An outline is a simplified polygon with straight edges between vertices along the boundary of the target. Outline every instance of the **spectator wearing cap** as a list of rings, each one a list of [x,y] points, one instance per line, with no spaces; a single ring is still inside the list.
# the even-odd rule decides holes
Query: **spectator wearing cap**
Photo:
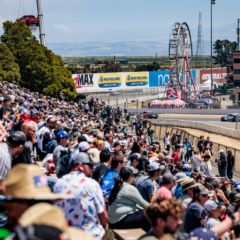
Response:
[[[141,156],[142,155],[138,153],[134,153],[130,155],[129,158],[130,162],[130,166],[135,167],[133,168],[137,168],[139,164],[139,160]]]
[[[13,159],[12,167],[13,166],[16,164],[21,163],[31,164],[34,163],[33,154],[34,156],[33,150],[33,146],[35,142],[36,132],[37,127],[35,122],[31,121],[26,121],[28,122],[24,122],[21,127],[22,132],[25,133],[27,139],[24,145],[24,148],[22,152],[18,157]]]
[[[83,141],[79,143],[78,147],[80,152],[84,152],[87,153],[90,148],[90,146],[88,142],[84,141]]]
[[[37,203],[42,202],[50,202],[52,203],[56,200],[62,199],[65,196],[52,193],[48,186],[48,182],[47,178],[43,173],[42,169],[36,165],[20,164],[16,164],[10,171],[4,183],[5,185],[5,198],[3,199],[7,211],[8,221],[8,226],[11,231],[14,228],[18,222],[19,218],[26,209]]]
[[[220,222],[219,218],[221,214],[221,207],[219,203],[215,200],[209,200],[205,202],[204,207],[207,212],[208,215],[206,221],[206,226],[209,230],[210,229],[219,224]]]
[[[170,199],[172,198],[172,194],[171,189],[173,186],[174,180],[174,176],[170,173],[172,172],[168,172],[164,173],[162,178],[161,181],[159,189],[157,193],[157,194],[156,198],[159,199]]]
[[[4,142],[0,143],[0,180],[4,180],[6,177],[11,168],[14,156],[15,157],[16,157],[23,151],[25,142],[26,142],[26,136],[23,132],[19,131],[16,131],[11,133],[7,140],[7,142]]]
[[[114,185],[117,179],[119,179],[119,174],[122,167],[124,167],[125,164],[123,158],[120,157],[116,155],[112,156],[111,165],[110,169],[108,169],[105,175],[100,179],[100,183],[103,193],[104,196],[106,200],[106,202]]]
[[[108,150],[104,150],[100,152],[100,163],[97,165],[93,174],[93,179],[94,179],[98,182],[100,182],[100,180],[106,173],[111,163],[112,155]]]
[[[169,239],[175,239],[174,236],[173,235],[178,231],[182,224],[182,215],[183,217],[184,210],[180,202],[174,199],[168,199],[162,200],[158,199],[158,200],[150,204],[145,210],[145,214],[152,227],[148,232],[138,239],[141,240],[146,240],[150,239],[154,240],[161,239],[165,239],[164,236],[165,234],[169,234],[174,238],[166,238]]]
[[[158,185],[156,181],[159,179],[160,175],[160,165],[156,162],[150,162],[148,166],[147,165],[148,177],[144,179],[142,180],[144,181],[139,182],[137,186],[138,189],[142,196],[146,201],[151,202],[154,196],[156,196],[156,194],[158,190]]]
[[[57,205],[63,209],[66,217],[70,225],[80,228],[86,232],[94,236],[98,240],[102,239],[105,232],[103,228],[107,226],[108,217],[102,192],[100,187],[98,183],[94,180],[90,178],[93,172],[93,164],[94,164],[87,153],[81,152],[73,154],[75,155],[72,158],[71,172],[68,174],[57,180],[57,182],[54,188],[54,192],[69,195],[74,197],[74,201],[71,199],[66,199],[57,203]]]
[[[54,149],[53,152],[53,160],[55,167],[57,173],[58,171],[58,164],[60,159],[61,153],[62,151],[66,151],[69,143],[69,136],[67,132],[65,131],[60,130],[56,135],[57,145]]]
[[[114,187],[111,192],[109,199],[109,205],[108,210],[110,227],[114,229],[122,229],[141,228],[145,230],[149,230],[150,226],[144,214],[144,209],[149,203],[143,199],[136,187],[132,185],[134,180],[134,176],[137,172],[137,170],[131,166],[127,166],[122,168],[120,172],[120,179],[115,183]]]
[[[204,205],[208,199],[209,197],[209,192],[206,188],[201,185],[199,185],[193,189],[193,194],[192,201],[188,206],[185,213],[184,224],[184,230],[188,233],[195,229],[196,228],[201,227],[203,226],[206,215],[205,211],[204,210]]]

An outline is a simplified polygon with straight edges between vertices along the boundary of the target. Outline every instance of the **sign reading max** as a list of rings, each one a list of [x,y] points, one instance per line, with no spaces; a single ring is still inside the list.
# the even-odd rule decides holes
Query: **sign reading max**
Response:
[[[93,87],[94,83],[93,82],[93,78],[94,74],[90,73],[86,74],[74,74],[73,79],[75,80],[76,84],[76,88],[82,88],[89,87]]]

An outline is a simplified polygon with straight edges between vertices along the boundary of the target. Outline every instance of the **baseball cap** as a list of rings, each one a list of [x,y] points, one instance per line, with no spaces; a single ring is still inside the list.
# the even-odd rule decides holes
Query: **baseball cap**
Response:
[[[11,133],[7,140],[8,143],[11,147],[15,147],[25,144],[26,140],[26,136],[25,133],[24,133],[21,131],[15,131]]]
[[[160,169],[160,167],[159,163],[155,162],[150,162],[148,166],[147,167],[147,171],[152,172],[150,171],[155,171]]]
[[[72,157],[72,163],[75,164],[94,164],[94,163],[91,158],[87,153],[83,152],[75,152]]]
[[[204,205],[204,208],[209,212],[218,208],[220,207],[218,206],[220,206],[218,202],[213,200],[207,200]]]
[[[87,151],[90,147],[88,142],[84,141],[82,142],[80,142],[79,145],[79,150],[82,152]]]
[[[141,156],[142,155],[138,153],[134,153],[130,155],[129,158],[130,161],[137,160],[139,160]]]
[[[56,138],[59,140],[65,138],[69,138],[69,136],[67,132],[65,131],[60,131],[56,134]]]

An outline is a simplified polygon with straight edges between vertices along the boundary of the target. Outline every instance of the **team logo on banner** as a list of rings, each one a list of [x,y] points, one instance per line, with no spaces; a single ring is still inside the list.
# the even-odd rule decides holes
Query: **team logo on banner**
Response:
[[[119,73],[112,73],[106,74],[107,73],[103,74],[99,74],[98,79],[98,86],[101,88],[105,88],[120,87],[122,82],[122,75]]]
[[[168,90],[166,93],[166,96],[168,100],[174,100],[179,98],[179,93],[176,91],[172,91]]]
[[[127,73],[126,76],[125,80],[126,86],[147,86],[149,82],[149,73],[147,72],[136,72],[134,73]]]

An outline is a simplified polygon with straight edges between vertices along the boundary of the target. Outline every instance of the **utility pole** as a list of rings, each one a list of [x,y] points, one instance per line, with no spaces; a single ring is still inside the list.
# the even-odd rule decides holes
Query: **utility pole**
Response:
[[[238,22],[237,29],[237,38],[238,48],[238,52],[240,49],[240,19],[237,19],[237,24]]]
[[[213,58],[212,47],[213,43],[212,38],[212,7],[215,3],[215,0],[210,0],[210,26],[211,24],[210,28],[211,42],[211,90],[213,90],[213,65],[212,56]]]
[[[45,35],[43,27],[43,16],[41,4],[41,0],[36,0],[37,8],[38,15],[39,21],[39,33],[40,43],[43,45],[45,45]]]

